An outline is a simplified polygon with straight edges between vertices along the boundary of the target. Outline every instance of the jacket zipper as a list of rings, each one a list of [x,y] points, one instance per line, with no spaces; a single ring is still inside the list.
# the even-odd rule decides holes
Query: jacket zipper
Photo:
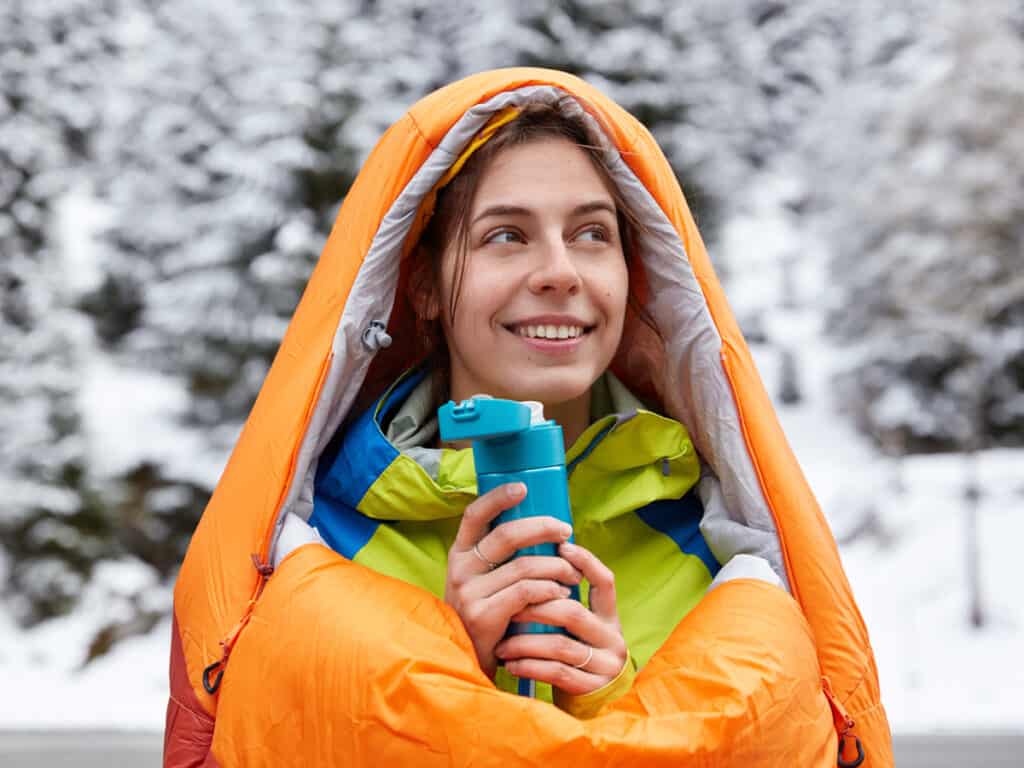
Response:
[[[593,452],[599,444],[615,429],[620,425],[632,419],[638,414],[635,410],[629,413],[609,415],[607,418],[612,418],[613,420],[597,434],[591,442],[566,468],[567,476],[571,474],[578,464]]]

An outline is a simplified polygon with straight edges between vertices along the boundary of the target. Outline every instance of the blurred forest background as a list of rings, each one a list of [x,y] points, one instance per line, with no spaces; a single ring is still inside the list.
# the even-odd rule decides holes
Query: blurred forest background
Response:
[[[540,65],[573,71],[604,89],[651,128],[678,173],[711,248],[758,178],[781,179],[787,217],[826,246],[811,255],[827,272],[828,334],[844,351],[833,389],[848,419],[887,456],[1024,446],[1024,3],[1017,0],[600,1],[485,3],[436,0],[249,0],[5,0],[0,6],[0,605],[26,627],[72,611],[103,568],[129,566],[148,575],[111,590],[106,622],[96,627],[84,658],[100,656],[125,636],[147,631],[170,612],[170,588],[196,522],[258,389],[347,188],[381,132],[424,93],[468,73],[499,66]],[[764,334],[756,314],[736,306],[752,343],[785,344]],[[774,394],[785,403],[801,397],[795,367]],[[736,257],[716,264],[727,286],[746,264]]]

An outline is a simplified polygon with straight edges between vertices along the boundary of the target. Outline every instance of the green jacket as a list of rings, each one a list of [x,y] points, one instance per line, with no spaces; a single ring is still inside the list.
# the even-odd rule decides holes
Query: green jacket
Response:
[[[615,573],[619,615],[630,654],[638,667],[645,664],[687,612],[702,598],[719,567],[699,529],[703,510],[694,488],[700,474],[700,462],[683,424],[645,409],[610,372],[593,386],[591,424],[567,451],[566,460],[575,540],[593,553]],[[421,370],[403,376],[374,406],[340,429],[321,458],[315,481],[314,511],[309,521],[333,549],[370,568],[421,587],[443,599],[449,551],[465,508],[476,496],[472,450],[436,449],[437,423],[430,397],[430,378]],[[514,691],[514,680],[500,669],[497,684]],[[580,592],[586,602],[585,583]]]

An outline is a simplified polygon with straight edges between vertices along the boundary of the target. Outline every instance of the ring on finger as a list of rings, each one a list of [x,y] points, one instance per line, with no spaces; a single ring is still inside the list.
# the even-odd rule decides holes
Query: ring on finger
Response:
[[[584,671],[587,664],[592,660],[594,653],[593,647],[588,645],[587,647],[588,651],[588,654],[584,661],[579,664],[573,665],[572,664],[573,668],[578,669]]]
[[[492,561],[482,554],[477,543],[473,545],[472,550],[478,559],[487,566],[489,570],[495,569],[499,564]]]

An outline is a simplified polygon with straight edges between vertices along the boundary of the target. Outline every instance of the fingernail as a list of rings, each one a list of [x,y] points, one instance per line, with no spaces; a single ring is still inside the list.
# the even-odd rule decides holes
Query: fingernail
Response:
[[[508,496],[511,498],[516,498],[522,495],[525,491],[525,485],[522,483],[512,483],[507,486]]]
[[[575,545],[567,541],[562,543],[561,547],[562,551],[566,553],[571,554],[575,551]]]
[[[571,537],[572,533],[572,529],[568,524],[563,524],[560,528],[560,532],[563,539],[566,540]]]
[[[562,587],[561,591],[562,595],[563,598],[567,598],[571,595],[571,591],[570,589],[566,587]]]

